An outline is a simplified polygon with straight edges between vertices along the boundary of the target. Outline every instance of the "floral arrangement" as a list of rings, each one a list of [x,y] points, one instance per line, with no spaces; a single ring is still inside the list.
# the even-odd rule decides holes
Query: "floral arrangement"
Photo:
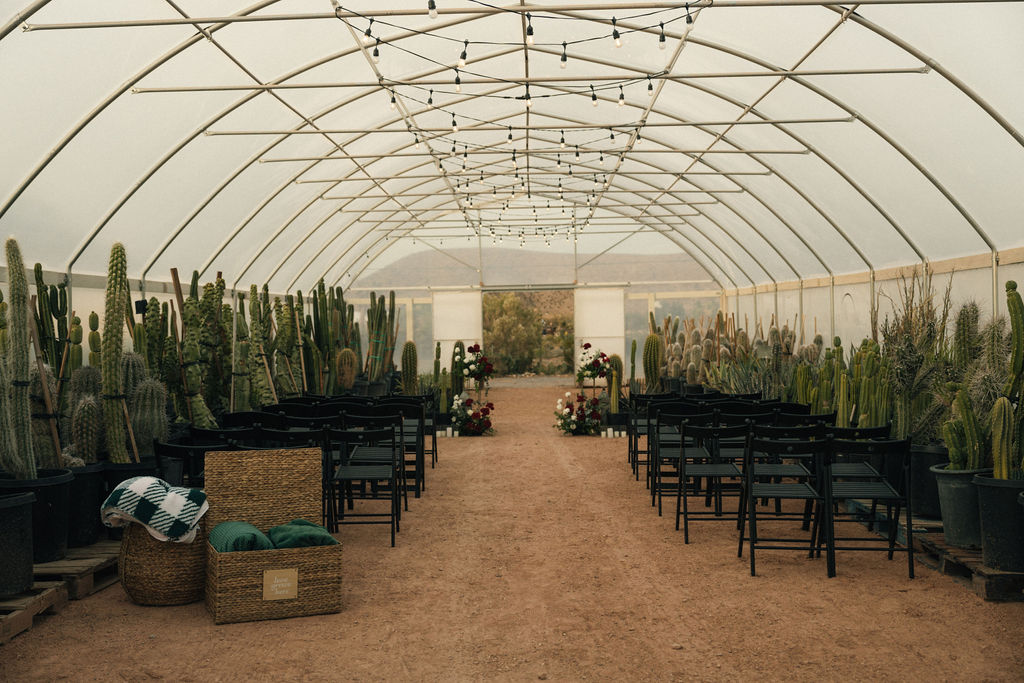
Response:
[[[494,369],[493,365],[483,353],[480,344],[473,344],[466,349],[463,373],[466,377],[474,379],[480,385],[485,384],[492,374]]]
[[[608,356],[604,353],[597,350],[592,350],[592,345],[588,342],[582,344],[582,352],[580,358],[579,368],[576,375],[576,380],[578,385],[582,385],[585,379],[589,379],[594,380],[605,377],[610,368],[610,362]]]
[[[567,434],[596,434],[601,424],[601,416],[598,397],[587,399],[583,394],[577,394],[573,402],[571,392],[566,392],[564,403],[562,397],[557,400],[555,413],[556,419],[555,427]]]
[[[493,432],[490,416],[495,406],[490,402],[484,403],[475,401],[464,394],[456,398],[452,403],[451,416],[452,428],[462,435],[483,435]]]

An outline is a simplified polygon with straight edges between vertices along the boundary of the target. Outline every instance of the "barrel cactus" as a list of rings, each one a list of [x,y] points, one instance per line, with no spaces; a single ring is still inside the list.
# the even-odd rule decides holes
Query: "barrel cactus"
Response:
[[[95,395],[84,395],[79,398],[72,411],[71,418],[71,440],[72,454],[81,459],[87,464],[96,463],[102,440],[103,421],[101,404]]]
[[[355,383],[359,360],[355,352],[349,348],[342,348],[338,354],[338,378],[339,386],[346,391],[350,391]]]

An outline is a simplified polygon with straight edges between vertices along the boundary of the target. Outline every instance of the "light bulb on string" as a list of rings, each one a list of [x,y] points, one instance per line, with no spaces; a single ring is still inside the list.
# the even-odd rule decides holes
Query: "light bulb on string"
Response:
[[[456,119],[454,114],[453,113],[452,118],[451,126],[453,132],[456,133],[458,132],[458,127]]]
[[[468,39],[464,41],[464,47],[462,51],[459,56],[458,65],[460,68],[464,68],[466,66],[468,45],[469,43]]]
[[[622,47],[622,41],[621,36],[617,28],[617,21],[614,16],[612,19],[613,32],[612,30],[612,37],[616,48]]]
[[[603,166],[604,164],[604,160],[603,153],[602,151],[599,155],[599,164]]]
[[[455,69],[455,78],[454,82],[455,86],[455,90],[457,93],[461,93],[461,80],[460,75],[458,69]]]
[[[512,128],[510,125],[508,129],[508,134],[507,138],[510,143],[513,139]]]
[[[579,148],[577,144],[575,147],[575,160],[579,162],[580,158]]]
[[[391,94],[389,106],[392,111],[396,110],[397,105],[396,98],[394,92],[392,90]]]
[[[591,94],[591,98],[592,106],[597,107],[598,103],[598,99],[596,93],[592,84],[590,86]]]
[[[556,153],[556,165],[560,167],[561,166],[561,162],[560,153]]]
[[[433,90],[431,89],[430,88],[427,103],[427,105],[432,107],[434,103],[433,100]]]
[[[431,19],[436,19],[438,15],[437,9],[436,5],[435,0],[428,0],[427,6],[428,8],[428,14]]]
[[[532,107],[532,100],[531,96],[528,83],[525,87],[525,106],[528,108]]]
[[[415,144],[415,149],[419,150],[420,148],[420,141],[418,137],[419,136],[414,136]]]
[[[561,131],[560,146],[560,148],[564,149],[566,145],[565,139],[564,136],[564,131]]]
[[[532,19],[530,13],[526,13],[527,22],[526,35],[526,44],[530,46],[534,46],[534,30],[532,26]]]
[[[615,138],[614,130],[610,129],[610,138],[609,138],[611,142],[614,142]]]
[[[567,54],[566,50],[567,44],[564,40],[562,44],[563,50],[560,59],[560,68],[565,69],[567,66]]]
[[[653,97],[653,84],[650,76],[648,76],[648,81],[647,92],[649,97]]]
[[[690,13],[689,4],[690,3],[686,3],[685,8],[686,6],[686,14],[685,21],[687,25],[693,25],[693,19]]]
[[[379,50],[380,40],[378,37],[371,55],[372,59],[375,64],[379,64],[380,60],[380,52]]]
[[[659,21],[660,31],[658,42],[658,46],[660,50],[664,50],[666,47],[666,37],[664,31],[664,23]]]
[[[369,20],[369,24],[365,31],[363,36],[362,41],[364,45],[369,45],[373,41],[372,30],[371,31],[374,18],[370,17]]]
[[[625,103],[623,87],[622,85],[619,86],[620,92],[618,100],[618,106],[624,106]]]

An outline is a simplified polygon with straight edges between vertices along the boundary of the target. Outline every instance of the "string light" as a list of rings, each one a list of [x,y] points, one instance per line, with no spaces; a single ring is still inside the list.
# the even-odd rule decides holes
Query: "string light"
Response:
[[[613,32],[612,30],[612,37],[614,41],[615,47],[618,48],[622,46],[622,42],[620,33],[617,29],[617,21],[614,16],[612,19]]]
[[[362,41],[364,45],[369,45],[373,40],[371,28],[374,20],[371,16],[369,19],[369,24],[365,31],[363,36]]]
[[[514,149],[512,155],[512,159],[513,167],[517,169],[518,169],[517,153]]]
[[[525,106],[528,108],[532,107],[532,99],[529,90],[529,86],[530,85],[526,84],[525,89]]]
[[[468,39],[464,41],[464,47],[459,57],[458,62],[458,66],[461,68],[466,67],[467,53],[469,43]]]
[[[664,31],[664,23],[659,21],[660,31],[658,42],[658,46],[660,50],[664,50],[666,47],[666,37]]]
[[[427,6],[428,8],[428,14],[431,19],[436,19],[438,14],[436,5],[435,0],[428,0]]]
[[[455,90],[457,93],[461,93],[461,80],[458,69],[455,69],[455,78],[454,82],[455,86]]]
[[[416,135],[415,137],[414,135],[415,145],[415,149],[419,150],[420,148],[420,141],[418,137],[418,135]]]
[[[458,131],[458,127],[456,119],[454,113],[452,116],[452,124],[451,122],[452,130],[455,133],[459,132]]]
[[[380,42],[380,38],[377,38],[374,48],[372,52],[372,59],[375,64],[379,64],[380,60],[380,53],[379,48]]]
[[[507,138],[510,143],[513,139],[512,128],[510,125],[508,129],[508,134]]]
[[[598,104],[598,100],[593,86],[591,83],[590,87],[591,91],[591,96],[592,106],[597,107]]]
[[[389,105],[391,110],[393,111],[396,109],[397,105],[396,98],[394,92],[395,91],[391,91],[390,105]]]
[[[575,160],[578,161],[580,160],[580,155],[578,145],[576,145],[575,150]]]
[[[534,30],[532,26],[532,19],[530,13],[526,13],[527,22],[526,35],[526,43],[529,47],[534,45]]]
[[[685,8],[686,6],[686,16],[685,21],[687,25],[693,25],[693,19],[690,13],[689,4],[690,3],[686,3]]]
[[[562,44],[563,50],[560,59],[560,68],[565,69],[567,66],[567,51],[566,53],[567,44],[564,40]]]
[[[556,165],[560,167],[561,166],[561,162],[560,153],[556,153]]]
[[[434,103],[433,100],[433,90],[431,89],[430,88],[427,103],[427,105],[432,107]]]
[[[566,144],[564,136],[564,131],[561,131],[560,146],[563,150],[565,148]]]
[[[625,102],[624,96],[623,87],[622,85],[619,86],[620,92],[618,100],[618,106],[624,106]]]
[[[650,76],[648,76],[648,81],[647,92],[649,97],[653,97],[653,86],[652,81]]]

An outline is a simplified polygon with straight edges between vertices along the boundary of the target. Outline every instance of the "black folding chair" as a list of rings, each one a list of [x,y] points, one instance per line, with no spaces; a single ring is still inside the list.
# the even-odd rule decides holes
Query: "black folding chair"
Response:
[[[745,504],[739,508],[739,533],[738,556],[742,557],[744,542],[748,544],[751,576],[755,576],[755,558],[757,550],[805,550],[812,558],[823,539],[826,549],[828,577],[835,576],[834,542],[832,538],[831,509],[823,491],[827,481],[824,460],[829,447],[829,440],[775,440],[755,438],[752,432],[748,437],[743,463],[743,497]],[[789,536],[765,536],[758,533],[758,499],[795,500],[813,503],[814,514],[810,537],[805,541]],[[756,464],[780,462],[785,458],[810,458],[816,461],[814,469],[818,478],[807,468],[797,477],[780,481],[763,481],[756,474]],[[772,519],[799,519],[802,525],[804,514],[775,514]],[[819,538],[819,530],[823,528],[824,533]],[[746,530],[749,519],[749,536]]]
[[[679,424],[681,434],[679,456],[679,472],[676,494],[677,498],[675,528],[679,530],[679,520],[683,519],[684,543],[689,543],[689,523],[691,519],[711,521],[731,520],[731,517],[725,517],[723,511],[723,479],[738,479],[741,473],[739,468],[732,460],[720,458],[720,444],[724,441],[744,438],[748,431],[747,424],[727,426],[697,423],[683,419]],[[691,487],[687,485],[692,480],[694,493],[700,493],[698,483],[702,479],[707,480],[707,493],[705,500],[705,510],[690,511],[688,498]]]
[[[408,511],[408,478],[405,466],[402,438],[403,430],[403,417],[396,412],[390,413],[375,412],[371,414],[363,413],[352,413],[344,412],[342,416],[343,430],[364,429],[381,429],[388,428],[392,430],[393,437],[399,452],[395,475],[400,489],[404,510]],[[363,448],[357,455],[358,464],[385,464],[390,462],[390,454],[384,449],[367,449]]]
[[[663,404],[653,403],[648,407],[654,414],[649,438],[648,477],[652,506],[657,506],[658,516],[662,516],[662,499],[665,494],[675,494],[677,486],[674,481],[679,475],[680,467],[681,446],[684,439],[680,426],[684,421],[693,424],[713,424],[714,414],[710,412],[698,413],[697,409],[676,404]]]
[[[862,441],[833,439],[825,464],[827,469],[826,484],[826,503],[829,508],[831,522],[864,522],[864,515],[848,508],[845,513],[840,514],[835,504],[841,501],[861,500],[871,502],[870,522],[874,522],[879,503],[885,506],[887,530],[885,540],[876,535],[835,536],[834,525],[831,533],[837,551],[886,551],[890,561],[896,551],[907,553],[909,578],[914,578],[913,547],[913,526],[910,516],[912,498],[910,472],[910,440]],[[836,470],[836,464],[853,464],[858,461],[864,462],[873,457],[880,457],[884,462],[892,460],[897,467],[883,467],[883,471],[899,470],[901,481],[893,481],[883,476],[860,476],[851,468]],[[906,545],[900,548],[897,544],[900,516],[905,511],[907,515],[906,534]],[[848,463],[835,463],[837,456],[844,456]],[[858,545],[846,545],[853,542]]]
[[[646,466],[649,444],[645,441],[644,448],[640,448],[640,439],[648,436],[648,421],[647,404],[652,400],[677,398],[671,393],[657,393],[643,394],[639,393],[630,395],[628,404],[627,441],[627,461],[630,465],[637,481],[639,480],[639,469],[640,465]]]
[[[389,524],[391,531],[391,546],[395,547],[395,537],[400,528],[400,446],[391,427],[381,429],[323,430],[322,438],[325,490],[325,516],[328,526],[335,532],[341,524]],[[388,513],[368,512],[352,512],[355,500],[383,500],[385,495],[390,503]],[[367,452],[372,450],[376,453],[372,459]]]

